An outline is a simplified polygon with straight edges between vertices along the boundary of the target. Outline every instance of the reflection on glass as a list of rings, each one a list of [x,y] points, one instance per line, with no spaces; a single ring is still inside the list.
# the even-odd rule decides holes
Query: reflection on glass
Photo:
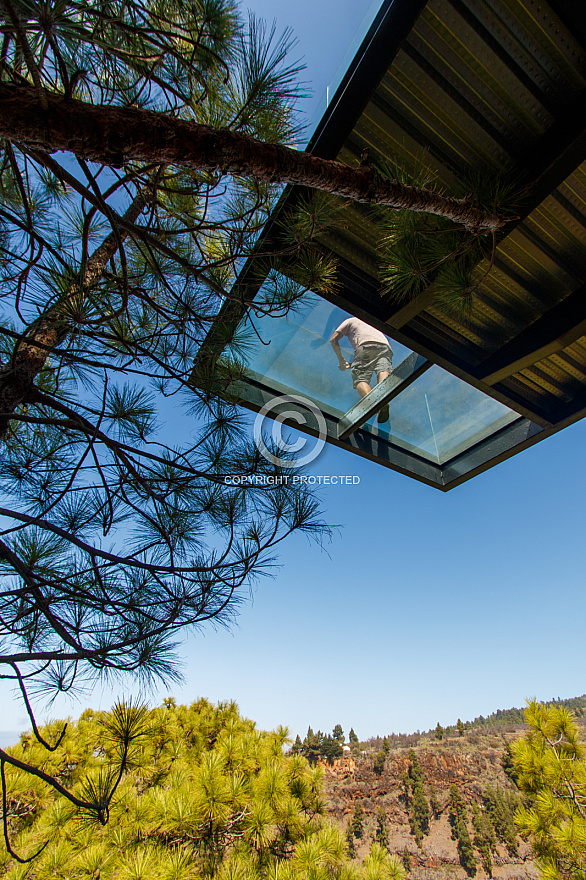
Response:
[[[286,318],[265,317],[253,318],[255,331],[249,334],[248,370],[250,375],[281,392],[297,393],[311,399],[325,412],[339,419],[359,400],[349,370],[339,371],[336,356],[329,341],[334,331],[350,315],[315,295],[308,295]],[[519,418],[519,414],[434,365],[390,402],[390,421],[378,422],[375,414],[361,429],[388,440],[396,446],[407,449],[432,462],[442,464],[496,431]],[[408,348],[390,338],[394,367],[411,353]],[[340,346],[347,361],[352,362],[353,352],[347,338],[341,338]]]
[[[361,21],[333,77],[326,88],[326,92],[312,116],[307,126],[307,132],[312,135],[334,96],[366,36],[380,8],[381,0],[372,0]]]

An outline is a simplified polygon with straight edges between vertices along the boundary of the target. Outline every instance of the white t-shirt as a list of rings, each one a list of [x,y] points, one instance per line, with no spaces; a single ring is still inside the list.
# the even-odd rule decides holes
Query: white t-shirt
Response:
[[[381,343],[388,345],[388,340],[383,333],[357,318],[352,317],[347,319],[336,329],[336,333],[347,337],[354,350],[364,343]]]

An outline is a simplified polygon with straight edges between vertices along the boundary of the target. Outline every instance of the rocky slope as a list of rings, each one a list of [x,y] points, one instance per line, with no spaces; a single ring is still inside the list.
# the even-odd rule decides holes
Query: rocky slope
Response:
[[[377,833],[381,839],[380,823],[386,824],[383,833],[389,849],[410,863],[409,880],[463,880],[473,875],[469,865],[467,873],[463,868],[449,820],[450,785],[456,785],[467,806],[467,826],[473,841],[475,834],[472,822],[472,805],[477,804],[483,813],[483,794],[489,788],[511,793],[515,788],[506,776],[501,761],[505,741],[501,735],[468,733],[439,742],[432,739],[422,740],[414,750],[423,775],[423,786],[428,799],[435,797],[435,809],[432,813],[428,831],[418,847],[410,822],[412,812],[405,794],[406,777],[412,764],[408,748],[390,748],[381,773],[377,773],[374,767],[377,750],[360,747],[336,761],[332,767],[325,766],[325,783],[328,812],[345,830],[352,821],[356,805],[360,806],[364,816],[362,838],[354,840],[357,856],[364,856]],[[503,843],[498,841],[491,855],[491,872],[495,880],[531,880],[537,876],[529,848],[521,839],[517,838],[518,856],[511,855]],[[473,852],[477,862],[476,875],[480,880],[490,875],[482,865],[479,851],[477,846]]]

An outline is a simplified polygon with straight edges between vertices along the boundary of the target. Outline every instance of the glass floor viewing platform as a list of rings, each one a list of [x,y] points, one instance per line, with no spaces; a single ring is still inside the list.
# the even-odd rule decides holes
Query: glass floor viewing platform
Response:
[[[264,412],[314,436],[324,434],[327,441],[445,490],[494,463],[495,457],[538,434],[541,428],[511,409],[461,380],[389,337],[393,366],[392,374],[377,385],[376,373],[371,380],[372,391],[362,399],[354,388],[350,370],[340,370],[329,338],[350,313],[310,293],[286,317],[244,317],[237,336],[245,339],[247,365],[244,379],[239,382],[237,392],[242,404],[258,412]],[[340,340],[342,354],[351,363],[354,354],[347,338]],[[378,415],[385,403],[389,405],[389,418],[383,422]],[[316,407],[323,419],[316,417]]]

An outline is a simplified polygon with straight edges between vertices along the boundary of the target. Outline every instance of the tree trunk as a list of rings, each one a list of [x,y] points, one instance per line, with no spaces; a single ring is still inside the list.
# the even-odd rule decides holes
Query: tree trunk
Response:
[[[194,169],[220,171],[240,176],[252,176],[264,181],[296,184],[325,191],[357,201],[443,216],[472,230],[496,231],[512,218],[484,213],[466,199],[456,199],[384,178],[369,166],[354,168],[279,145],[265,143],[243,134],[224,129],[218,130],[174,117],[137,108],[123,108],[112,106],[94,106],[45,91],[47,109],[43,109],[37,90],[27,86],[0,84],[0,137],[28,146],[52,152],[60,150],[70,152],[81,158],[120,168],[127,161],[174,165]]]
[[[117,237],[113,232],[108,235],[87,261],[84,277],[71,285],[67,294],[46,312],[33,322],[15,347],[10,362],[0,368],[0,439],[5,436],[11,418],[17,407],[29,400],[34,381],[41,371],[52,351],[63,342],[72,326],[70,314],[78,299],[80,290],[89,288],[99,280],[106,265],[116,252],[120,238],[124,239],[127,234],[121,229]],[[125,213],[123,218],[135,223],[146,204],[144,194],[139,192]]]

